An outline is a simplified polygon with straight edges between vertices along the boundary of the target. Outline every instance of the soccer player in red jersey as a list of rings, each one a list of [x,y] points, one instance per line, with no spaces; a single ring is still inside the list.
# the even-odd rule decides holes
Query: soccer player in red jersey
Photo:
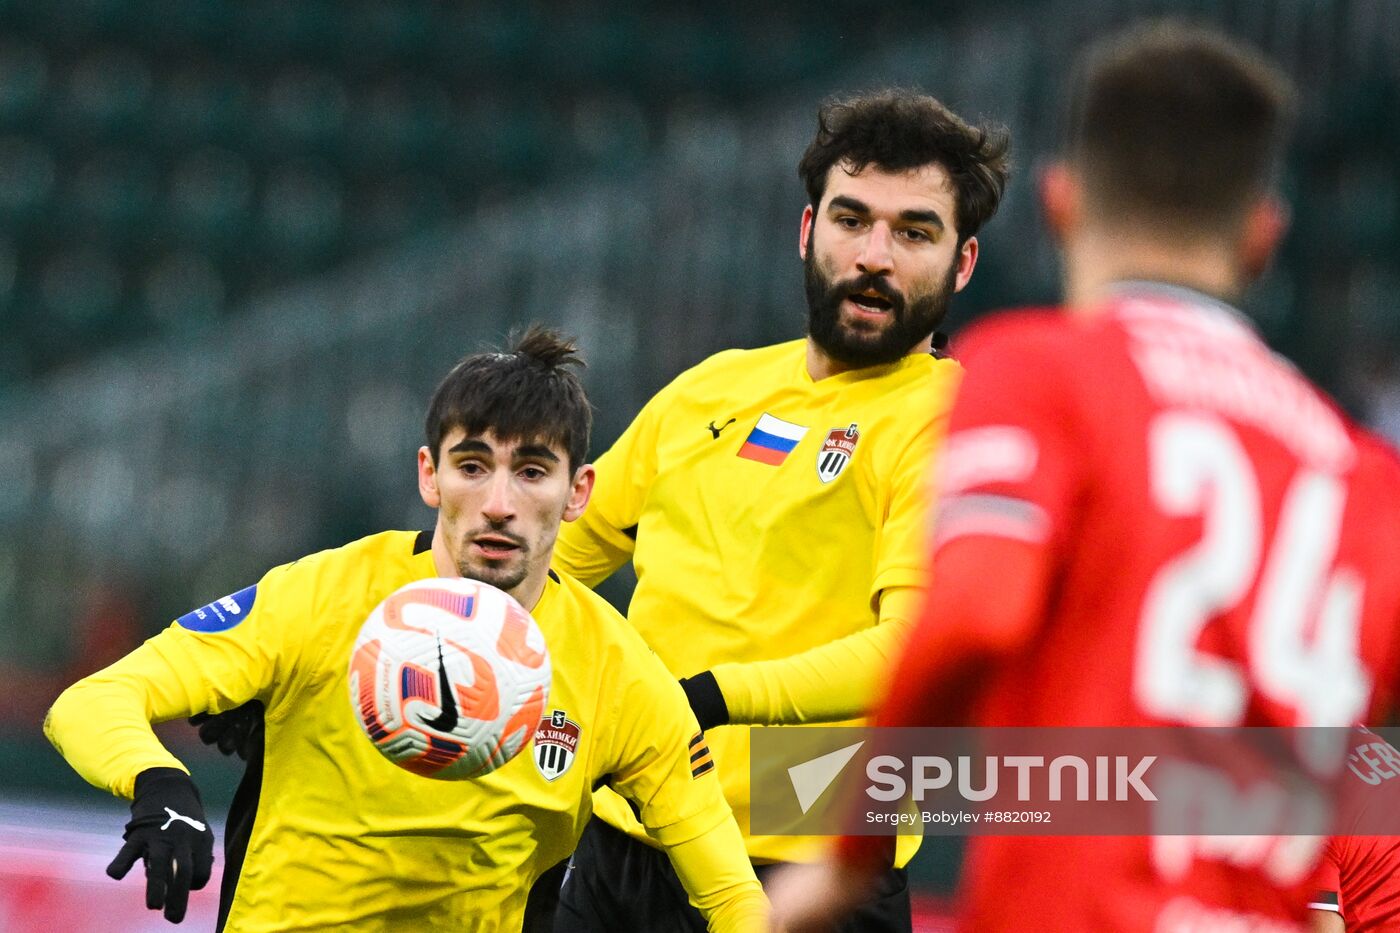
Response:
[[[1066,265],[1065,309],[999,315],[970,332],[957,352],[967,371],[942,458],[930,597],[877,722],[886,726],[1345,726],[1361,721],[1388,698],[1400,633],[1400,464],[1381,443],[1354,426],[1289,364],[1272,353],[1232,303],[1267,262],[1285,227],[1285,210],[1270,192],[1293,96],[1287,81],[1266,61],[1217,34],[1172,23],[1153,23],[1094,46],[1076,75],[1065,157],[1040,178],[1043,208]],[[986,837],[970,839],[959,908],[964,929],[979,931],[1302,931],[1322,856],[1321,838],[1286,870],[1273,847],[1193,837]],[[826,865],[796,868],[770,888],[779,930],[816,930],[842,911],[884,854],[887,838],[843,837]]]
[[[1328,842],[1322,882],[1312,904],[1314,933],[1367,933],[1400,929],[1400,835],[1364,835],[1369,830],[1393,830],[1400,811],[1400,751],[1378,735],[1359,729],[1348,755],[1344,800],[1355,798],[1360,805],[1348,809],[1347,835],[1336,836]]]

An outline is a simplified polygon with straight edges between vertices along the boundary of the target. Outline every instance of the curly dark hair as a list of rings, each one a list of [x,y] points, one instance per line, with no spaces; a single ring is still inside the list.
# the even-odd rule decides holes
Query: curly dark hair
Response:
[[[440,383],[430,402],[425,425],[427,445],[436,465],[443,438],[455,428],[462,427],[470,436],[492,431],[498,438],[559,444],[566,450],[571,472],[586,461],[593,415],[577,370],[585,367],[572,338],[534,324],[518,336],[512,335],[513,349],[507,352],[483,352],[464,357]]]
[[[956,196],[956,225],[959,244],[974,234],[996,213],[1009,175],[1009,135],[1004,127],[993,125],[972,126],[932,96],[900,89],[887,89],[871,94],[826,101],[818,112],[818,132],[799,162],[798,169],[814,211],[820,206],[830,170],[837,165],[854,174],[871,164],[887,172],[899,172],[935,163],[947,170]]]

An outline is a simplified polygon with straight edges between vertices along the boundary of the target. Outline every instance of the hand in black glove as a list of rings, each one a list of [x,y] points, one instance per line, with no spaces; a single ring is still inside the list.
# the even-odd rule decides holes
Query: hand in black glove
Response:
[[[713,673],[707,670],[692,677],[680,679],[680,684],[685,692],[690,706],[702,730],[707,730],[716,726],[728,724],[730,715],[722,692]]]
[[[208,826],[197,789],[188,775],[175,768],[151,768],[140,773],[136,780],[131,820],[127,823],[124,835],[125,843],[106,871],[114,879],[122,879],[140,857],[144,860],[146,872],[146,904],[149,909],[164,909],[164,917],[174,924],[184,919],[190,890],[202,889],[211,878],[213,858],[213,834]]]
[[[189,718],[189,724],[198,727],[199,738],[204,744],[216,746],[225,755],[236,754],[246,762],[263,741],[264,707],[260,701],[253,700],[238,707],[220,714],[199,713]]]

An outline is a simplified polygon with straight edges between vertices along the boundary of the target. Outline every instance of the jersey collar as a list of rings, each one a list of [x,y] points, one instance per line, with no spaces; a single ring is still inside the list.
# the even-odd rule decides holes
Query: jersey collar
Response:
[[[798,369],[802,383],[809,386],[837,386],[881,377],[912,366],[926,365],[924,361],[936,359],[933,353],[917,352],[908,354],[900,359],[891,363],[855,368],[818,380],[813,379],[806,362],[806,345],[805,340],[801,342],[802,352],[798,358]]]
[[[530,614],[538,619],[538,614],[543,607],[553,599],[561,584],[560,578],[552,568],[548,572],[544,587],[539,599],[534,607],[525,607]]]
[[[1122,280],[1109,284],[1107,292],[1116,299],[1137,296],[1164,298],[1189,307],[1193,307],[1224,316],[1254,335],[1258,335],[1257,325],[1238,308],[1218,297],[1188,286],[1152,280]]]

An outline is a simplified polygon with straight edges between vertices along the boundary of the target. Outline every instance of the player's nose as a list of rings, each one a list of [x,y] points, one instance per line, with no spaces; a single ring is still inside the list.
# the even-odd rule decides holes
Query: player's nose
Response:
[[[857,259],[857,265],[862,273],[877,275],[891,273],[893,266],[893,235],[891,227],[885,221],[877,221],[872,224],[862,243],[862,247]]]
[[[507,470],[499,470],[494,473],[487,486],[481,508],[483,516],[496,525],[515,516],[515,494],[511,472]]]

